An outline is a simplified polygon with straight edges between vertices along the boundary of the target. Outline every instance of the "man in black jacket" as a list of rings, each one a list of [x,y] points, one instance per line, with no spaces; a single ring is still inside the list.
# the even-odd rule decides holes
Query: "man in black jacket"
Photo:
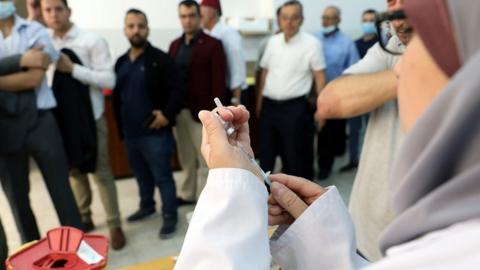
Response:
[[[130,165],[137,179],[140,196],[140,209],[127,218],[129,222],[137,221],[151,215],[155,212],[155,202],[153,198],[155,185],[161,190],[163,225],[160,231],[160,238],[168,238],[176,230],[177,214],[176,190],[170,165],[170,158],[174,148],[174,142],[171,127],[184,99],[184,91],[180,83],[173,60],[166,54],[148,43],[147,38],[149,33],[147,17],[141,10],[131,9],[126,13],[124,33],[132,45],[129,51],[118,59],[114,69],[117,75],[117,82],[114,91],[114,104],[120,133],[124,139],[127,150]]]

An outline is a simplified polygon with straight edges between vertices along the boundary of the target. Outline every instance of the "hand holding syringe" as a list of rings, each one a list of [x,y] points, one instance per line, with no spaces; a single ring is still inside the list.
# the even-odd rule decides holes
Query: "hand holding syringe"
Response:
[[[236,144],[236,145],[251,163],[258,169],[262,176],[264,182],[267,187],[268,191],[270,191],[271,182],[269,178],[270,172],[265,173],[258,164],[255,159],[253,155],[249,153],[246,149],[241,143],[236,140],[234,140]],[[231,138],[234,134],[236,130],[235,129],[231,122],[226,121],[216,112],[215,114],[222,124],[227,134],[227,136]],[[214,101],[217,107],[218,108],[222,108],[224,107],[220,100],[217,98],[215,98]]]

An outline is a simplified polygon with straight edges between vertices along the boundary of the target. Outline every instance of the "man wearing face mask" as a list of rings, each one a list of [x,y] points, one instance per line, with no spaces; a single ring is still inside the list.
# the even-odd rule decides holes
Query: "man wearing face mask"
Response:
[[[327,83],[335,79],[343,73],[343,71],[358,61],[358,53],[352,40],[340,31],[339,26],[341,19],[341,12],[339,8],[334,6],[329,6],[324,11],[322,18],[322,22],[323,30],[315,34],[318,39],[322,41],[323,47],[323,51],[326,62],[326,81]],[[317,137],[318,169],[319,167],[318,179],[323,180],[329,177],[333,166],[335,157],[341,155],[345,152],[345,143],[346,139],[345,128],[346,121],[342,119],[340,120],[328,120],[322,128]]]
[[[364,11],[362,15],[362,22],[361,26],[363,34],[364,35],[355,41],[355,42],[360,58],[364,57],[369,49],[376,43],[378,42],[378,39],[376,31],[375,22],[377,17],[377,13],[374,9],[369,9]]]
[[[366,132],[358,169],[352,190],[349,207],[355,224],[359,251],[370,260],[376,260],[380,258],[381,254],[378,248],[378,239],[381,232],[394,218],[394,214],[390,204],[390,193],[387,179],[391,175],[392,165],[404,136],[400,128],[396,97],[397,77],[393,69],[400,56],[387,53],[377,42],[367,53],[363,59],[345,71],[344,75],[330,83],[324,88],[317,101],[317,118],[325,119],[349,118],[370,113],[368,126]],[[401,54],[412,35],[410,26],[406,20],[399,20],[391,23],[397,34],[390,39],[387,46],[390,50]],[[403,0],[387,0],[388,11],[392,12],[402,8]]]
[[[268,210],[265,204],[268,194],[259,173],[244,156],[235,155],[237,146],[226,135],[220,122],[211,112],[200,112],[206,136],[202,150],[211,169],[207,185],[197,206],[175,269],[201,269],[205,264],[210,269],[270,269],[270,257],[284,269],[316,270],[321,269],[344,270],[391,270],[395,269],[476,270],[480,264],[480,188],[478,181],[480,177],[480,125],[477,120],[480,113],[480,80],[477,75],[480,64],[480,39],[475,35],[478,31],[480,6],[479,1],[405,0],[405,10],[396,14],[410,20],[416,32],[395,71],[399,77],[398,90],[402,128],[408,134],[389,181],[392,193],[391,200],[397,214],[395,221],[383,232],[380,243],[384,256],[379,262],[368,263],[357,255],[353,225],[343,201],[335,187],[322,188],[308,180],[284,175],[273,175]],[[225,120],[232,121],[239,133],[234,139],[248,146],[248,112],[233,108],[219,110]],[[267,210],[270,225],[281,224],[269,242],[265,232]],[[235,234],[231,222],[243,229]],[[427,10],[431,17],[424,16]]]
[[[68,166],[59,129],[53,116],[52,109],[56,107],[56,101],[45,77],[45,70],[40,69],[28,70],[35,73],[33,77],[19,81],[11,91],[27,91],[34,88],[33,103],[26,109],[29,113],[25,118],[13,118],[9,115],[2,115],[1,120],[2,139],[0,146],[0,161],[1,183],[11,206],[14,217],[23,242],[29,242],[41,238],[29,200],[29,157],[33,157],[37,164],[45,182],[57,212],[61,224],[76,227],[80,229],[84,228],[68,182]],[[59,55],[53,46],[46,30],[37,22],[28,22],[15,14],[16,9],[14,1],[0,1],[0,57],[9,56],[23,53],[34,47],[42,47],[44,52],[48,54],[51,60],[58,61]],[[22,93],[14,93],[19,100]]]

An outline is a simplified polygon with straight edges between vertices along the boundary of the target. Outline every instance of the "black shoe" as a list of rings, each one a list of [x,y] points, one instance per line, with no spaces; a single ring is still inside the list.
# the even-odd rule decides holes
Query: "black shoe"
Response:
[[[178,206],[194,205],[196,203],[195,201],[191,201],[185,200],[181,198],[177,197],[177,202]]]
[[[331,170],[321,169],[320,170],[318,174],[318,178],[317,179],[321,181],[324,180],[325,180],[330,176],[331,172]]]
[[[164,215],[163,218],[163,223],[160,231],[159,234],[160,239],[167,239],[172,238],[176,230],[176,226],[178,221],[178,219],[177,215]]]
[[[84,232],[87,233],[93,231],[95,228],[95,226],[91,220],[90,221],[84,222],[83,221],[84,228]]]
[[[358,163],[351,162],[349,163],[341,168],[340,167],[340,172],[346,172],[351,171],[357,168],[358,167]]]
[[[128,222],[132,222],[139,221],[147,217],[152,215],[156,212],[155,208],[150,208],[148,209],[140,209],[128,217],[127,220]]]

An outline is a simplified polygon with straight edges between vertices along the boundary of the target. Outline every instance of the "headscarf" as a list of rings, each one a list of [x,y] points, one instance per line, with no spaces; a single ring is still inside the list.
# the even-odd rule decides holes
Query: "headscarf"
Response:
[[[384,252],[390,247],[410,241],[435,230],[440,230],[455,224],[480,217],[480,123],[479,119],[480,113],[480,36],[477,31],[480,24],[480,0],[406,0],[404,7],[410,22],[421,37],[428,50],[439,66],[451,79],[446,87],[418,120],[405,140],[394,169],[390,185],[393,193],[393,206],[398,216],[384,232],[380,241],[381,248]],[[428,10],[429,16],[424,15]]]

